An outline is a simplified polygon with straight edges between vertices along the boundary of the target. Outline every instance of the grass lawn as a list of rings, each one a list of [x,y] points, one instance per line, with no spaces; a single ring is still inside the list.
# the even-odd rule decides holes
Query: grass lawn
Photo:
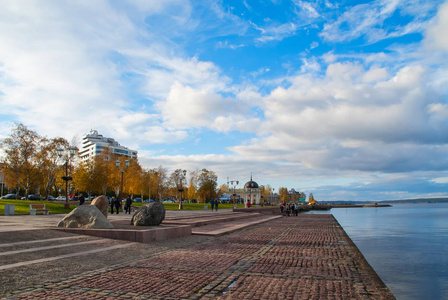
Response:
[[[55,202],[47,201],[41,201],[19,200],[12,200],[0,199],[0,215],[4,215],[5,204],[11,204],[15,205],[15,214],[30,214],[29,207],[30,204],[45,204],[47,209],[50,209],[50,214],[57,213],[68,213],[77,206],[77,202],[70,202],[70,209],[65,209],[64,207],[65,201],[53,201]]]
[[[78,206],[78,201],[69,201],[70,205],[70,209],[64,209],[65,201],[40,201],[18,200],[14,200],[0,199],[0,216],[4,215],[5,204],[11,204],[15,205],[15,214],[29,214],[29,204],[45,204],[47,209],[50,209],[50,214],[61,213],[66,214]],[[204,206],[207,205],[209,210],[211,208],[210,204],[198,203],[183,203],[183,210],[204,210]],[[179,204],[175,203],[164,203],[165,209],[168,210],[179,210]],[[233,208],[233,204],[220,204],[218,209]],[[147,203],[133,203],[133,206],[139,207]],[[241,204],[237,204],[241,209],[245,205]],[[86,203],[88,204],[91,202],[87,201]]]

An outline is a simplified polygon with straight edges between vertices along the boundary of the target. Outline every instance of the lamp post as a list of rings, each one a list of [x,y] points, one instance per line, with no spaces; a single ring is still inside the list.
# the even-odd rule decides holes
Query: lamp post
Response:
[[[183,183],[185,180],[186,172],[188,171],[184,170],[178,169],[176,170],[175,171],[175,179],[178,190],[180,193],[180,198],[179,209],[183,209],[183,207],[182,192],[184,191],[183,187]]]
[[[238,180],[231,180],[230,182],[233,188],[233,205],[235,209],[236,207],[236,195],[235,190],[236,186],[240,183],[239,182]]]
[[[70,206],[68,200],[69,200],[68,189],[68,182],[73,179],[72,178],[71,176],[68,176],[68,166],[71,161],[71,160],[77,153],[77,148],[75,147],[68,147],[64,149],[63,148],[59,148],[55,151],[57,151],[58,158],[65,160],[65,176],[62,177],[66,184],[66,202],[64,208],[66,209],[70,209]]]
[[[125,165],[122,169],[120,160],[117,160],[115,163],[117,168],[121,171],[121,183],[118,198],[118,199],[121,203],[122,198],[123,184],[123,179],[124,171],[129,167],[130,163],[130,161],[129,160],[125,160]]]

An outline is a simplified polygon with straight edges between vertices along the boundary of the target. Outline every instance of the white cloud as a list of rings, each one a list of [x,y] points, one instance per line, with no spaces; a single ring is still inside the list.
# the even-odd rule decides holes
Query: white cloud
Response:
[[[44,5],[40,2],[4,1],[0,4],[0,34],[2,41],[0,45],[0,97],[1,105],[13,119],[26,124],[46,136],[64,136],[69,140],[73,135],[86,133],[93,127],[106,135],[113,136],[124,144],[166,143],[187,139],[188,131],[168,129],[162,126],[163,119],[149,102],[133,99],[126,84],[130,84],[139,98],[144,92],[152,102],[168,97],[172,84],[177,82],[214,92],[226,90],[229,79],[220,75],[220,70],[213,63],[200,61],[196,58],[183,58],[168,40],[157,36],[155,32],[138,29],[144,18],[170,11],[171,25],[184,24],[190,12],[188,3],[180,9],[178,1],[166,1],[162,4],[142,1],[119,4],[126,10],[120,11],[120,7],[111,7],[107,2],[85,3],[71,3],[61,2]],[[130,131],[137,136],[131,137]],[[176,13],[171,12],[177,7]]]
[[[431,44],[435,48],[444,50],[448,52],[448,41],[447,37],[448,19],[448,2],[441,5],[437,15],[435,19],[435,24],[429,27],[427,31],[427,42]]]
[[[378,0],[367,3],[359,4],[349,8],[335,21],[330,21],[324,25],[323,31],[321,35],[325,40],[334,42],[349,41],[356,39],[364,35],[368,42],[373,43],[387,38],[398,37],[408,34],[424,31],[427,24],[425,18],[432,7],[423,1],[412,2],[411,4],[397,0]],[[389,19],[396,13],[403,15],[412,17],[412,21],[403,25],[398,25],[388,26],[384,24]]]
[[[440,178],[435,178],[429,181],[439,184],[448,184],[448,177],[438,177]]]
[[[239,45],[228,43],[230,42],[226,40],[225,42],[219,41],[218,42],[215,47],[219,49],[226,48],[234,50],[240,48],[245,47],[245,45],[243,44],[239,44]]]
[[[285,161],[298,163],[310,168],[338,169],[393,172],[407,170],[442,168],[448,166],[446,159],[441,160],[444,155],[444,147],[434,147],[433,144],[442,144],[446,142],[445,130],[447,123],[439,117],[446,112],[446,108],[427,86],[425,69],[420,66],[406,67],[393,74],[389,74],[387,70],[375,67],[365,70],[361,65],[350,63],[335,63],[328,66],[325,77],[320,78],[303,75],[290,78],[291,86],[287,89],[279,87],[266,96],[264,110],[266,118],[261,130],[270,136],[252,140],[249,144],[232,147],[231,150],[242,156],[249,156],[266,161]],[[438,116],[438,122],[433,121]]]
[[[179,83],[175,83],[171,88],[170,92],[165,101],[161,101],[158,105],[163,113],[165,124],[173,128],[187,129],[200,128],[207,128],[218,131],[225,131],[236,130],[243,131],[252,130],[260,123],[256,116],[248,116],[251,106],[244,101],[240,101],[234,98],[225,98],[218,94],[205,90],[207,89],[197,90],[188,86],[184,86]],[[249,91],[244,91],[240,94],[242,100],[247,99],[251,99],[257,95]]]
[[[0,59],[2,70],[8,77],[8,82],[2,86],[1,105],[21,121],[41,130],[46,134],[60,135],[64,129],[73,135],[76,129],[84,128],[86,120],[97,118],[109,118],[116,113],[109,109],[120,111],[123,104],[117,70],[111,65],[98,60],[102,56],[108,57],[111,44],[119,48],[120,37],[136,35],[129,21],[113,11],[102,2],[89,7],[88,4],[74,5],[59,4],[50,6],[35,2],[3,1],[0,10],[0,35],[2,39],[0,46]],[[108,16],[107,18],[96,17],[92,22],[84,22],[84,18],[95,16],[97,10]],[[71,122],[65,122],[67,114],[76,115]],[[90,39],[89,43],[79,40],[84,38]],[[120,24],[119,30],[115,28],[114,24]],[[81,10],[87,14],[83,17]],[[115,36],[110,35],[113,31]]]
[[[273,41],[279,41],[287,37],[294,35],[299,28],[293,23],[286,23],[284,24],[273,24],[262,28],[258,26],[254,25],[255,29],[259,30],[262,34],[260,37],[256,38],[256,41],[261,43],[265,43]]]
[[[369,70],[363,75],[362,80],[363,82],[370,83],[376,82],[389,78],[390,76],[388,72],[385,68],[373,68]]]
[[[293,0],[293,2],[299,10],[295,13],[301,18],[305,18],[314,19],[319,17],[320,15],[317,11],[312,2],[306,2],[299,0]]]

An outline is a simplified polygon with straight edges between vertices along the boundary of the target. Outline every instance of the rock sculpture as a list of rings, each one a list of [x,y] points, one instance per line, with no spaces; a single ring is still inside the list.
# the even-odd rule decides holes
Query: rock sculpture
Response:
[[[93,205],[97,207],[107,219],[109,206],[109,201],[107,197],[103,195],[97,197],[92,200],[91,205]]]
[[[152,202],[141,207],[136,211],[131,220],[131,225],[138,226],[157,226],[161,224],[165,217],[165,209],[162,203],[158,202]]]
[[[92,205],[81,205],[72,211],[68,214],[58,223],[57,227],[73,228],[96,229],[113,229],[113,226],[96,206]]]

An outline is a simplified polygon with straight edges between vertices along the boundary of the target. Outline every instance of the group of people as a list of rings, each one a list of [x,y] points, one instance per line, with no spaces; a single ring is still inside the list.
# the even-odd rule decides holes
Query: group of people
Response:
[[[110,201],[111,214],[115,213],[114,212],[114,208],[115,206],[116,213],[119,214],[119,210],[122,205],[122,202],[120,198],[118,198],[112,197]],[[131,197],[128,197],[125,201],[124,210],[125,208],[125,215],[126,213],[130,214],[131,210],[132,203],[133,201]]]
[[[291,203],[287,204],[285,203],[281,203],[280,208],[282,216],[283,215],[289,216],[293,215],[298,216],[298,210],[299,208],[297,204]]]
[[[115,208],[117,215],[119,212],[119,210],[122,204],[122,203],[121,199],[113,197],[110,200],[110,206],[111,210],[110,213],[113,214],[114,212],[114,208]],[[124,208],[125,212],[126,213],[130,214],[133,201],[131,197],[129,197],[125,200],[125,204]],[[79,206],[83,205],[85,202],[85,198],[81,192],[78,197],[79,202]]]
[[[211,201],[210,199],[211,209],[213,212],[214,208],[217,212],[218,208],[219,201],[217,200],[212,199]]]

